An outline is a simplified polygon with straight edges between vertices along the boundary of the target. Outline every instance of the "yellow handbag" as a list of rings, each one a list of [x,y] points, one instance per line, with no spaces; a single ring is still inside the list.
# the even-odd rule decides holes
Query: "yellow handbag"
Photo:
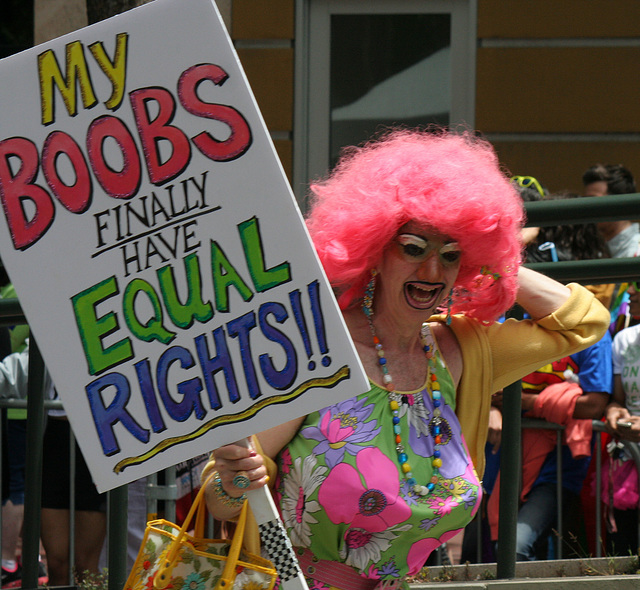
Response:
[[[243,505],[232,540],[204,539],[205,511],[204,490],[212,477],[208,477],[201,487],[182,527],[163,519],[149,520],[138,556],[125,585],[125,590],[232,590],[272,590],[278,574],[270,561],[245,551],[241,548],[246,520],[247,502]],[[196,511],[194,535],[189,535],[187,531]]]

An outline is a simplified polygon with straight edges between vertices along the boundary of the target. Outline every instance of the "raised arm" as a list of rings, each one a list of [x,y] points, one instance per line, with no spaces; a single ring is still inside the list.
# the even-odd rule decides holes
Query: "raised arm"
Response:
[[[551,314],[557,310],[569,299],[571,292],[569,288],[546,276],[525,267],[521,266],[518,273],[519,287],[517,297],[517,301],[530,315],[532,319],[537,320]]]

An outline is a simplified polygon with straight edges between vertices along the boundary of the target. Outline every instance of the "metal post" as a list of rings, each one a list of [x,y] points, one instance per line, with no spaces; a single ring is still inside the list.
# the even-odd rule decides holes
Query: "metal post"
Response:
[[[601,444],[602,436],[600,431],[594,429],[596,436],[596,466],[595,470],[596,476],[596,496],[595,500],[596,504],[596,513],[595,545],[596,557],[602,557],[602,517],[601,496],[602,492],[601,488],[602,458],[602,451]]]
[[[556,455],[557,459],[556,474],[557,517],[557,546],[556,559],[562,559],[563,549],[563,494],[562,451],[562,441],[563,431],[559,429],[556,433]]]
[[[177,495],[176,472],[176,466],[170,466],[164,470],[165,474],[165,481],[163,498],[168,501],[165,502],[165,517],[172,522],[176,522],[176,505]]]
[[[75,573],[76,568],[75,555],[75,524],[76,520],[75,513],[76,498],[75,489],[76,460],[75,445],[75,437],[69,425],[69,446],[68,450],[69,456],[69,513],[68,562],[69,566],[68,579],[69,586],[75,586]],[[83,572],[78,573],[83,574]]]
[[[127,537],[128,515],[128,486],[124,485],[108,491],[108,590],[122,590],[127,579]]]
[[[503,402],[503,424],[500,469],[501,473],[500,482],[500,496],[498,544],[497,559],[497,579],[515,578],[517,520],[520,486],[521,462],[521,382],[517,381],[504,389]]]
[[[42,463],[44,420],[44,380],[45,370],[44,363],[34,338],[31,333],[29,348],[29,364],[27,410],[27,436],[26,453],[28,458],[25,470],[25,487],[24,528],[22,549],[23,563],[22,588],[28,590],[38,588],[38,568],[40,529],[41,522],[40,513],[42,485]]]

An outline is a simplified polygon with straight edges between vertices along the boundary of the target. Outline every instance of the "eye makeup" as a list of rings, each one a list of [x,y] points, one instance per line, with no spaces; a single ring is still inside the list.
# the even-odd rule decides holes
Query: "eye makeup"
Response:
[[[458,242],[453,242],[443,243],[437,240],[428,240],[415,234],[404,233],[399,235],[396,239],[403,257],[407,262],[416,263],[422,263],[436,250],[439,257],[444,266],[455,266],[460,262],[461,253]]]

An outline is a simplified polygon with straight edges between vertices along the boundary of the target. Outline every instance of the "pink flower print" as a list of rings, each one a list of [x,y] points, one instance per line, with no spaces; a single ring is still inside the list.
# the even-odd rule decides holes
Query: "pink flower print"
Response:
[[[319,428],[326,434],[329,444],[339,448],[345,445],[345,440],[349,438],[354,432],[354,428],[348,424],[343,425],[342,417],[333,417],[329,411],[323,417]]]
[[[284,474],[288,474],[290,470],[292,464],[292,460],[289,448],[285,448],[281,455],[281,470]]]
[[[413,544],[408,553],[407,558],[407,563],[409,567],[408,571],[408,575],[414,575],[421,570],[431,552],[459,533],[463,529],[456,529],[442,534],[440,538],[425,538],[420,540]]]
[[[449,496],[445,498],[439,498],[435,497],[430,499],[428,503],[430,508],[434,510],[435,514],[442,516],[449,514],[458,504],[454,496]]]
[[[371,565],[368,570],[369,571],[363,572],[360,575],[365,578],[375,579],[379,579],[379,576],[377,568],[375,565]]]
[[[325,463],[331,469],[342,461],[346,452],[355,456],[362,448],[361,444],[371,441],[378,434],[380,430],[375,419],[369,419],[375,405],[371,404],[366,405],[367,398],[360,399],[356,397],[344,401],[319,411],[321,418],[319,426],[311,426],[303,429],[301,433],[304,437],[318,442],[312,452],[317,455],[325,454]]]
[[[373,533],[383,531],[408,519],[412,511],[399,495],[400,485],[397,468],[394,463],[377,448],[365,448],[356,455],[357,470],[348,464],[341,463],[332,469],[327,477],[319,488],[318,499],[325,509],[330,520],[335,524],[348,523],[351,528]]]

